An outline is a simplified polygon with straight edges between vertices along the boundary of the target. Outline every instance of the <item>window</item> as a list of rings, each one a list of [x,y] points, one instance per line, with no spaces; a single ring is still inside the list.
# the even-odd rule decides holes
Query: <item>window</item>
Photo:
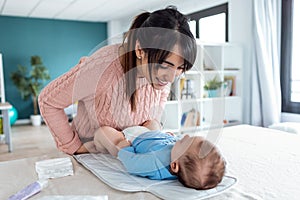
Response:
[[[214,42],[227,42],[228,40],[228,3],[220,5],[187,15],[190,19],[190,26],[191,30],[195,37],[201,40],[201,41]]]
[[[290,0],[282,0],[282,17],[281,50],[281,78],[282,100],[282,111],[292,113],[300,113],[300,57],[295,54],[300,51],[300,42],[299,38],[300,32],[300,13],[295,11],[299,11],[300,7],[300,1]]]

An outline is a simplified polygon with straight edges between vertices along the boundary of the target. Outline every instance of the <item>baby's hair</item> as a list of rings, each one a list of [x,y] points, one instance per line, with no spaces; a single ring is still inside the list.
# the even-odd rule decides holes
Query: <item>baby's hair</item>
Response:
[[[180,166],[178,173],[177,172],[178,179],[183,185],[187,187],[192,188],[199,190],[204,189],[209,189],[215,187],[219,183],[220,183],[224,175],[225,171],[225,163],[222,157],[215,146],[208,141],[201,141],[199,144],[199,150],[203,144],[205,147],[210,149],[206,156],[200,156],[201,151],[200,154],[194,153],[195,154],[188,153],[190,154],[185,154],[179,158],[179,162]]]

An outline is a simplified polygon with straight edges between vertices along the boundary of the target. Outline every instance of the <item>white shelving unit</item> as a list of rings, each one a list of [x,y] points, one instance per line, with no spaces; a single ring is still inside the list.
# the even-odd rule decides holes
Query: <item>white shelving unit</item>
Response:
[[[8,102],[6,102],[5,98],[4,81],[3,68],[2,55],[0,52],[0,116],[2,119],[3,128],[4,138],[2,134],[0,134],[0,141],[3,140],[5,140],[5,142],[8,146],[8,151],[11,152],[12,150],[11,130],[10,124],[9,111],[12,107],[12,105]]]
[[[243,52],[242,48],[239,44],[224,43],[212,44],[199,42],[197,47],[197,59],[192,69],[184,74],[182,78],[173,84],[171,94],[165,108],[162,122],[165,131],[170,131],[178,133],[188,132],[238,124],[242,122],[242,72],[241,74],[243,60],[242,56]],[[208,92],[203,88],[206,82],[215,78],[220,81],[222,81],[222,86],[217,91],[217,96],[213,97],[209,97]]]

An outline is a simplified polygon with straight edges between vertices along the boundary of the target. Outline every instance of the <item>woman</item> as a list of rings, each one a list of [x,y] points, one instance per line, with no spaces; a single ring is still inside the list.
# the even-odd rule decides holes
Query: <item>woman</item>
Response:
[[[167,7],[166,9],[158,10],[152,13],[146,12],[141,14],[136,17],[124,39],[123,44],[112,45],[103,47],[87,58],[82,58],[78,64],[65,74],[53,81],[45,87],[39,96],[39,104],[41,113],[55,140],[58,148],[65,153],[72,154],[88,153],[88,147],[83,143],[93,140],[95,130],[102,126],[109,126],[119,130],[135,125],[140,125],[147,121],[151,121],[155,129],[159,126],[160,117],[169,93],[170,83],[174,82],[175,78],[192,67],[196,56],[196,42],[189,28],[187,19],[173,7]],[[63,109],[78,101],[77,115],[70,126]]]

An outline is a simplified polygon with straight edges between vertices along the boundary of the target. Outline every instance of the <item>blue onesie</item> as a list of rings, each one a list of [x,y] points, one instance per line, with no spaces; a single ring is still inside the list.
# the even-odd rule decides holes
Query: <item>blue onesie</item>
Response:
[[[129,173],[131,174],[158,180],[167,179],[176,179],[177,177],[171,174],[169,171],[171,160],[171,150],[176,142],[180,139],[175,136],[175,137],[168,134],[160,131],[150,131],[142,134],[135,138],[132,142],[132,146],[121,149],[118,154],[118,158],[123,164]]]

